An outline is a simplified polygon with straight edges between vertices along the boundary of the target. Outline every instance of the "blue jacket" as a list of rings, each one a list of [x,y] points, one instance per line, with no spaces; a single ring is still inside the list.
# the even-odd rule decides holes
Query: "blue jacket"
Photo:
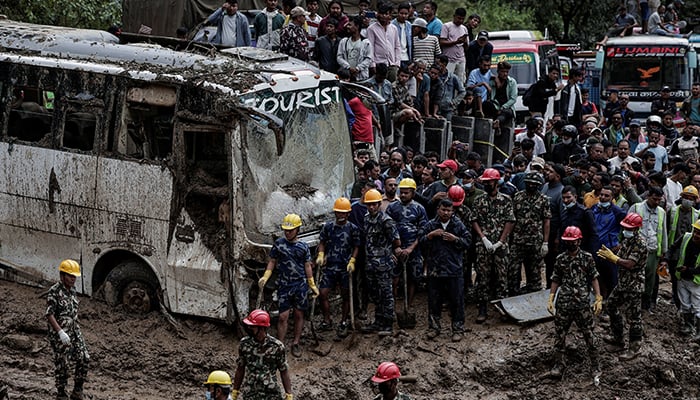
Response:
[[[395,18],[392,22],[396,27],[400,35],[404,33],[406,37],[408,57],[409,61],[413,60],[412,47],[413,47],[412,24],[407,19],[405,23],[405,28],[404,32],[401,32],[401,28],[399,24]]]
[[[428,275],[434,277],[455,277],[459,276],[463,273],[462,268],[464,250],[469,248],[471,241],[471,233],[461,221],[454,214],[450,219],[444,231],[449,232],[458,238],[455,242],[443,240],[441,237],[432,238],[428,238],[428,234],[437,229],[442,229],[442,225],[438,217],[432,220],[424,227],[420,240],[421,247],[424,252],[428,267]]]
[[[251,40],[248,19],[238,11],[235,15],[236,21],[236,42],[235,47],[251,46]],[[210,15],[206,21],[206,24],[212,24],[216,23],[217,28],[217,32],[211,40],[212,43],[217,44],[221,44],[222,37],[221,33],[223,29],[223,19],[225,14],[222,8],[218,8],[214,13]]]

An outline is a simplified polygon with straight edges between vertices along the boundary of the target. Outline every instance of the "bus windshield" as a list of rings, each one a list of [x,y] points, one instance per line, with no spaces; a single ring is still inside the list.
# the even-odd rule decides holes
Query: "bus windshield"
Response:
[[[493,74],[498,62],[504,61],[508,61],[512,67],[510,71],[509,76],[513,77],[518,83],[518,87],[528,87],[537,80],[537,66],[535,58],[535,54],[527,52],[511,52],[507,53],[494,53],[492,57],[492,68],[494,69]]]
[[[683,90],[689,86],[690,78],[686,58],[678,57],[640,57],[635,58],[610,58],[605,61],[603,77],[607,89],[645,91],[657,93],[664,86],[668,86],[674,91]]]

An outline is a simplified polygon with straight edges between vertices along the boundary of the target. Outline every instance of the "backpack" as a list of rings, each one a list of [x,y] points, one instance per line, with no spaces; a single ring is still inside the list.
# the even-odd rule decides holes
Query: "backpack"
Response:
[[[522,96],[522,104],[527,107],[529,107],[532,105],[532,101],[535,90],[536,83],[531,84],[529,87]]]

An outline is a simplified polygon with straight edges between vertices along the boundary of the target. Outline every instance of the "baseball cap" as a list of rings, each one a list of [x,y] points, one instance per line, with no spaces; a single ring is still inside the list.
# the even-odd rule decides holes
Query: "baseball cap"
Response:
[[[421,18],[417,18],[413,21],[412,26],[416,26],[422,28],[427,28],[427,22],[425,19]]]
[[[539,157],[533,157],[532,162],[531,160],[530,166],[531,168],[534,167],[544,168],[545,164],[545,162],[543,158]]]
[[[292,17],[302,16],[307,16],[310,14],[306,11],[305,11],[303,7],[299,6],[296,7],[294,7],[290,12],[290,16]]]
[[[487,31],[480,31],[478,34],[477,39],[489,39],[489,35]]]
[[[634,119],[630,121],[629,125],[630,127],[633,126],[639,126],[640,128],[641,124],[640,121],[636,119]]]
[[[456,162],[454,160],[448,159],[437,165],[438,168],[448,168],[454,172],[458,171],[458,166]]]
[[[664,92],[670,92],[671,90],[669,86],[666,85],[662,87],[661,91]]]

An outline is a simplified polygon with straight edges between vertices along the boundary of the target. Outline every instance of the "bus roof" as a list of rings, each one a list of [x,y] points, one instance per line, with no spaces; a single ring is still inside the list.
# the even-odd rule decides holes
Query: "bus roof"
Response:
[[[620,38],[618,37],[608,39],[605,45],[606,47],[617,46],[639,46],[648,45],[652,46],[675,45],[677,46],[688,45],[688,40],[684,38],[678,38],[656,35],[633,35]]]

